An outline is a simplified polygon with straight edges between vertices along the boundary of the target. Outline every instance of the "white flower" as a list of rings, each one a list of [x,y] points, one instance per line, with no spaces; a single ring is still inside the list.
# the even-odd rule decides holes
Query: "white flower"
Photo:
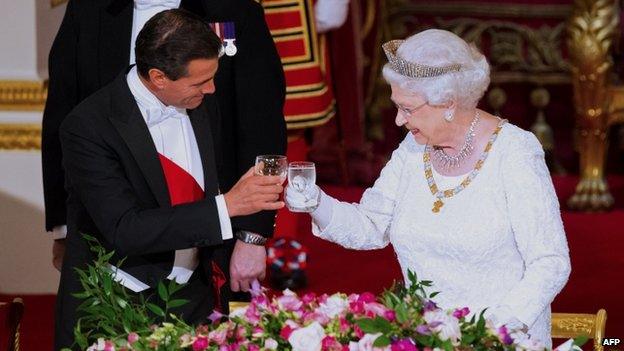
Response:
[[[288,340],[292,347],[292,351],[320,351],[321,349],[322,341],[325,336],[324,328],[317,322],[313,322],[313,323],[304,328],[298,329],[292,332]]]
[[[279,343],[275,340],[271,338],[268,338],[270,339],[265,340],[264,349],[269,350],[277,350],[278,344]]]
[[[433,311],[428,311],[424,313],[423,317],[427,324],[439,324],[432,328],[433,331],[437,332],[441,340],[450,340],[456,346],[461,336],[461,332],[458,319],[442,310],[435,310]]]
[[[237,317],[242,318],[244,318],[247,311],[248,307],[240,307],[235,309],[231,310],[229,316],[231,318]]]
[[[340,315],[347,309],[349,305],[347,300],[342,297],[338,294],[334,294],[328,298],[324,303],[321,303],[317,311],[329,317],[329,318],[333,318]]]
[[[382,333],[377,333],[375,334],[366,334],[357,342],[350,342],[349,347],[349,351],[371,351],[386,350],[390,350],[390,347],[381,348],[373,347],[375,341]]]

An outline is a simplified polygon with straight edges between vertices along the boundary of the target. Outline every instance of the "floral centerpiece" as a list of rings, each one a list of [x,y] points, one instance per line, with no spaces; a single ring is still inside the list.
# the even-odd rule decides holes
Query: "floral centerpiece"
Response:
[[[300,296],[287,289],[280,296],[270,297],[257,282],[253,285],[251,302],[245,307],[234,310],[228,316],[215,312],[210,316],[211,324],[191,326],[166,311],[187,301],[172,298],[181,286],[171,282],[158,284],[158,296],[163,302],[157,305],[142,297],[133,300],[120,284],[116,283],[107,263],[112,253],[105,253],[93,238],[86,237],[94,242],[92,248],[99,258],[86,270],[78,270],[84,291],[76,296],[85,300],[80,308],[85,315],[75,328],[76,342],[80,348],[90,350],[137,350],[250,351],[273,350],[311,351],[418,350],[428,351],[475,350],[547,350],[544,345],[531,339],[521,331],[493,325],[483,317],[483,313],[475,315],[467,308],[444,310],[437,306],[433,299],[437,293],[428,294],[427,290],[431,285],[431,281],[419,281],[414,273],[409,272],[409,285],[396,284],[378,297],[370,293],[321,295],[309,293]],[[577,349],[586,340],[577,340],[566,343],[566,349]],[[156,319],[165,320],[157,324]]]

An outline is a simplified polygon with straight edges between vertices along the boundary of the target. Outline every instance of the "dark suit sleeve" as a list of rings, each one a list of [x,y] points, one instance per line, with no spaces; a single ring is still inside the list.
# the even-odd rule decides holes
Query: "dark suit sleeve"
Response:
[[[277,154],[286,155],[286,127],[283,112],[285,93],[285,86],[284,75],[280,59],[265,21],[262,6],[250,0],[249,9],[239,24],[243,26],[237,33],[237,41],[239,50],[235,57],[236,63],[235,81],[237,101],[237,120],[238,168],[239,174],[243,174],[254,164],[256,156],[262,154]],[[249,216],[234,218],[232,222],[234,230],[245,230],[255,232],[267,236],[272,236],[275,217],[275,211],[265,211]]]
[[[67,194],[64,187],[64,172],[62,166],[62,152],[59,137],[59,128],[64,118],[78,102],[77,91],[76,60],[78,35],[76,27],[74,8],[74,1],[70,0],[67,6],[64,18],[52,46],[49,57],[49,79],[48,94],[42,120],[42,163],[45,209],[45,224],[46,230],[51,231],[53,227],[66,224],[66,204]]]
[[[164,208],[146,208],[142,207],[130,183],[117,153],[107,144],[91,121],[86,121],[71,113],[63,123],[60,132],[64,158],[63,163],[66,170],[68,187],[72,197],[77,196],[103,237],[112,244],[118,254],[122,256],[139,255],[202,246],[220,245],[222,241],[218,212],[215,198],[209,198],[193,203]]]

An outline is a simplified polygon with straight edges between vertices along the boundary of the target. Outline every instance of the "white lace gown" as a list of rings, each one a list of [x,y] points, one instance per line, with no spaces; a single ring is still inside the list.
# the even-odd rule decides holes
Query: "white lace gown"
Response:
[[[450,308],[468,306],[474,313],[486,308],[502,322],[513,316],[528,326],[531,336],[550,346],[550,304],[566,283],[570,272],[569,252],[558,203],[540,144],[533,134],[508,123],[502,128],[480,172],[469,186],[446,202],[438,214],[431,211],[435,199],[429,190],[423,169],[423,156],[424,146],[417,144],[410,133],[393,153],[392,157],[373,186],[366,190],[359,204],[342,203],[322,193],[322,206],[331,205],[330,217],[320,222],[313,213],[313,234],[351,249],[368,250],[393,245],[405,278],[408,270],[415,271],[421,280],[431,280],[435,283],[431,291],[441,291],[435,299],[442,308]],[[459,184],[464,177],[445,177],[433,174],[440,189],[449,189]],[[315,222],[328,223],[322,230]]]

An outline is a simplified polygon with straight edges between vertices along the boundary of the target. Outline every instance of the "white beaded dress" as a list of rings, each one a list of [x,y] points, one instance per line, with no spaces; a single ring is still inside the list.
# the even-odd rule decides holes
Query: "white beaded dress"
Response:
[[[442,308],[468,307],[475,313],[487,307],[501,322],[512,316],[529,326],[529,334],[550,346],[550,304],[566,283],[570,272],[569,252],[558,204],[551,178],[545,163],[542,147],[534,135],[507,122],[502,129],[480,171],[469,186],[445,202],[439,213],[432,212],[432,206],[436,198],[431,194],[423,170],[423,145],[417,144],[412,135],[408,135],[396,150],[373,186],[366,190],[359,204],[340,202],[323,193],[321,202],[332,202],[331,218],[322,230],[313,222],[313,234],[351,249],[365,250],[381,248],[392,244],[406,279],[408,270],[415,271],[421,280],[432,280],[434,285],[431,291],[442,292],[434,298]],[[444,177],[434,173],[435,180],[441,190],[456,187],[464,177]]]

